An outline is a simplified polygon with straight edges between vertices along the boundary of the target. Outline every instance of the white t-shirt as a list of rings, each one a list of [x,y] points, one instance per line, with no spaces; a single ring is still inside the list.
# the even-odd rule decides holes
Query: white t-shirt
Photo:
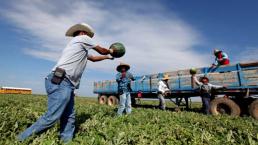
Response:
[[[94,42],[89,36],[85,35],[81,35],[73,38],[67,45],[65,49],[64,49],[60,58],[55,66],[52,71],[53,71],[58,67],[62,68],[66,71],[66,75],[73,85],[78,89],[79,87],[81,77],[83,72],[85,68],[87,63],[87,59],[89,55],[89,50],[97,46]]]
[[[165,93],[166,91],[170,91],[169,90],[168,86],[164,83],[165,82],[161,80],[161,81],[158,82],[158,91],[162,93]]]
[[[200,90],[203,91],[208,92],[206,93],[211,93],[211,90],[214,89],[218,89],[223,88],[223,86],[215,85],[208,83],[206,85],[199,81],[196,76],[194,76],[194,80],[197,85],[198,85]]]

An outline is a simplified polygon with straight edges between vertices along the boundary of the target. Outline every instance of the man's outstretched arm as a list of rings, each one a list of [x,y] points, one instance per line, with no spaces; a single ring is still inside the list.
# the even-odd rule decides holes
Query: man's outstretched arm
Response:
[[[101,61],[107,59],[113,60],[114,58],[112,56],[106,55],[104,56],[88,56],[88,60],[93,61],[91,62],[96,62]]]
[[[203,83],[198,80],[196,76],[197,75],[193,75],[194,82],[199,86],[203,84]]]
[[[108,49],[100,46],[98,44],[97,46],[93,48],[93,49],[99,53],[99,54],[103,55],[112,54],[113,52],[113,50],[112,49]]]

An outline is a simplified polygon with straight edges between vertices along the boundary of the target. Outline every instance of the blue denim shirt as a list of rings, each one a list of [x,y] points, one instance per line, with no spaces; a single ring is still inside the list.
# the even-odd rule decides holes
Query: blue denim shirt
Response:
[[[130,72],[126,72],[126,75],[123,79],[122,77],[122,73],[119,72],[116,76],[116,80],[118,84],[118,93],[121,94],[126,92],[130,92],[131,90],[131,85],[130,87],[131,80],[135,80],[133,76]]]

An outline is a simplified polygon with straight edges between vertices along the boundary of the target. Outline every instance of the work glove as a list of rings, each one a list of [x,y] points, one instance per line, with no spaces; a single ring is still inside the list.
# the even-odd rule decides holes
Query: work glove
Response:
[[[213,63],[211,67],[212,68],[217,67],[215,66],[218,66]]]
[[[163,94],[166,96],[169,96],[171,93],[171,91],[167,91]]]
[[[113,54],[114,50],[113,52],[113,49],[109,49],[109,54]]]

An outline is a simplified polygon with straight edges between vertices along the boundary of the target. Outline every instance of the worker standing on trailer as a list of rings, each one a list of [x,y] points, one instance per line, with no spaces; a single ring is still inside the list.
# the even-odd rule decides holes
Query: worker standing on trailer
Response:
[[[73,138],[75,129],[75,122],[74,99],[74,90],[79,88],[80,80],[87,63],[87,59],[93,62],[100,61],[107,59],[113,59],[113,57],[109,55],[113,53],[113,49],[107,49],[100,46],[95,43],[92,38],[94,35],[94,30],[89,25],[84,23],[80,23],[73,26],[66,31],[66,36],[73,37],[66,47],[63,51],[61,57],[49,75],[45,79],[45,84],[46,90],[48,97],[48,108],[46,113],[42,116],[32,125],[18,136],[19,141],[23,141],[27,138],[33,134],[39,133],[51,127],[60,119],[60,137],[62,141],[67,142]],[[94,56],[90,54],[91,50],[97,51],[102,56]]]
[[[165,102],[165,97],[169,95],[171,92],[169,88],[168,82],[169,78],[168,75],[164,75],[162,79],[158,82],[158,92],[159,104],[159,108],[163,110],[165,110],[166,107]]]
[[[116,80],[118,84],[118,92],[120,97],[120,101],[118,111],[117,113],[120,117],[123,113],[125,109],[126,113],[126,114],[130,114],[132,110],[131,105],[131,97],[130,92],[132,91],[131,86],[131,81],[135,80],[132,74],[128,71],[130,68],[130,66],[129,65],[124,63],[120,63],[120,65],[118,65],[116,69],[117,69],[118,73],[116,76]]]
[[[218,49],[214,49],[214,54],[216,58],[215,59],[215,63],[213,63],[213,66],[228,65],[230,64],[230,61],[227,54],[224,52]]]
[[[204,111],[205,114],[210,114],[210,107],[211,95],[211,91],[214,89],[221,89],[226,87],[224,86],[213,85],[209,83],[209,79],[205,76],[200,78],[200,82],[197,78],[195,74],[193,74],[193,76],[195,83],[199,86],[202,102],[202,107]]]

